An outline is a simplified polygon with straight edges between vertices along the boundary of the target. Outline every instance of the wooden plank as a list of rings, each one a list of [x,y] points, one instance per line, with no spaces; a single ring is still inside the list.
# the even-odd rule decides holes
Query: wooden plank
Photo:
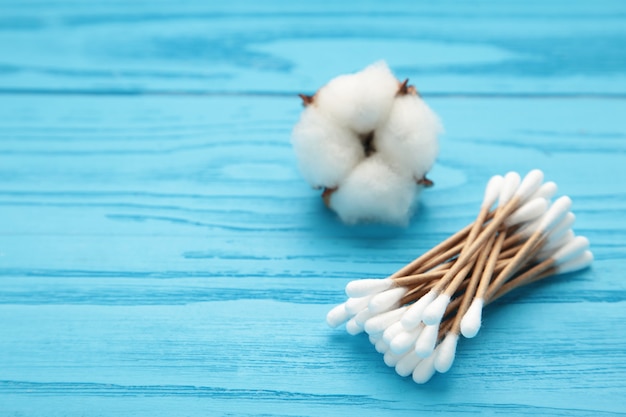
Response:
[[[626,56],[622,50],[626,40],[625,3],[607,0],[595,2],[525,2],[521,5],[491,1],[474,2],[470,5],[422,4],[415,2],[295,2],[216,2],[194,1],[181,4],[170,2],[109,2],[97,5],[87,1],[3,1],[3,15],[0,19],[0,91],[70,91],[103,93],[174,92],[208,93],[221,91],[266,93],[271,94],[311,92],[337,74],[353,71],[379,59],[386,59],[401,78],[410,77],[424,94],[579,94],[624,96],[626,92]]]
[[[309,190],[297,172],[288,139],[301,107],[294,97],[102,97],[4,96],[11,105],[0,107],[0,379],[0,415],[173,415],[292,415],[329,416],[361,413],[388,416],[415,411],[443,415],[467,414],[618,415],[626,410],[625,336],[626,286],[621,275],[626,244],[626,228],[621,220],[626,210],[625,121],[626,101],[604,99],[489,99],[443,98],[429,100],[448,125],[440,160],[432,175],[437,185],[423,195],[421,211],[407,229],[376,226],[346,227],[323,208],[317,191]],[[453,370],[421,387],[392,373],[364,339],[324,326],[325,311],[342,299],[342,288],[349,279],[387,274],[470,221],[475,214],[488,176],[510,170],[526,171],[537,166],[574,200],[578,232],[589,237],[597,259],[592,269],[523,290],[487,310],[483,332],[475,339],[462,342]]]

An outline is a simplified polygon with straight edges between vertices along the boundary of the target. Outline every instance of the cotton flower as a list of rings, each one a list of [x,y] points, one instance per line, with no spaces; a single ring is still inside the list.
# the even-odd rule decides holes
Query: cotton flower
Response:
[[[384,62],[378,62],[357,73],[337,76],[311,96],[301,95],[305,108],[293,131],[292,142],[300,170],[306,181],[314,188],[324,188],[323,200],[345,223],[373,222],[407,224],[414,211],[421,188],[433,184],[425,177],[433,165],[438,153],[438,136],[443,130],[438,118],[407,81],[399,82]]]

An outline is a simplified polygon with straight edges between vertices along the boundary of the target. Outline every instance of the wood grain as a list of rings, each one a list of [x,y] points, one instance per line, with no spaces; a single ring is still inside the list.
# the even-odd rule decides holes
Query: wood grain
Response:
[[[89,1],[4,0],[0,29],[0,41],[8,51],[0,60],[0,89],[7,91],[61,92],[66,91],[132,94],[147,92],[176,93],[255,92],[269,95],[311,92],[337,74],[356,70],[376,60],[386,59],[402,78],[410,77],[424,94],[549,94],[626,96],[626,58],[622,52],[626,37],[626,28],[623,22],[626,5],[618,0],[604,0],[592,2],[533,1],[518,5],[513,2],[479,1],[467,5],[401,1],[333,3],[329,1],[288,4],[283,1],[244,1],[216,3],[197,0],[182,3],[167,1],[137,1],[130,4],[111,2],[95,5]]]
[[[399,415],[410,411],[430,415],[491,415],[610,416],[626,414],[626,284],[622,272],[626,255],[626,98],[623,3],[605,1],[587,4],[558,2],[517,4],[486,2],[465,6],[412,4],[408,2],[362,3],[279,3],[138,2],[130,3],[3,1],[0,22],[0,197],[0,416],[203,416],[208,415],[271,416]],[[512,294],[486,310],[480,336],[461,342],[453,369],[421,387],[388,369],[365,338],[325,327],[326,310],[343,299],[343,287],[351,278],[386,276],[471,221],[477,213],[486,181],[492,174],[541,168],[574,202],[576,232],[589,237],[596,259],[591,270],[555,278]],[[440,157],[431,176],[436,185],[423,193],[420,211],[407,228],[342,225],[299,176],[288,138],[301,109],[296,92],[313,90],[328,77],[384,56],[400,75],[417,77],[446,126]]]

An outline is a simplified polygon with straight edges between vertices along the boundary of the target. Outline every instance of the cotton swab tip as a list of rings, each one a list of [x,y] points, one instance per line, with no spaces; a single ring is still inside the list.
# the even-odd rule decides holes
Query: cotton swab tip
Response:
[[[437,349],[437,353],[434,364],[435,368],[438,372],[443,373],[447,372],[451,367],[454,361],[456,352],[457,345],[459,337],[457,333],[448,333],[442,342]]]
[[[573,240],[568,243],[563,247],[553,254],[552,258],[558,263],[561,264],[571,259],[576,257],[585,251],[589,248],[589,241],[586,237],[582,236],[576,236]]]
[[[502,187],[504,182],[504,178],[499,175],[494,175],[489,181],[486,187],[483,201],[482,206],[484,208],[490,208],[495,202],[498,198]]]
[[[389,350],[389,346],[385,341],[381,339],[376,342],[374,346],[376,351],[379,353],[383,354],[387,352]]]
[[[383,359],[385,364],[389,367],[394,367],[403,356],[404,355],[401,355],[397,354],[390,350],[389,350],[384,354]]]
[[[346,329],[347,333],[354,336],[359,334],[363,332],[363,330],[364,330],[362,326],[356,322],[355,318],[351,318],[353,319],[348,320],[346,324]]]
[[[504,206],[515,194],[519,186],[521,179],[519,174],[515,172],[508,172],[504,177],[504,181],[500,193],[498,203],[499,206]]]
[[[390,288],[393,284],[393,280],[389,278],[383,279],[366,279],[356,280],[349,282],[346,286],[345,291],[348,297],[352,297],[357,298],[382,292]]]
[[[372,317],[365,322],[364,327],[365,331],[369,334],[374,334],[384,332],[387,327],[393,323],[398,321],[407,308],[404,306]]]
[[[570,211],[565,214],[552,228],[550,232],[549,238],[551,239],[558,238],[558,235],[565,233],[571,228],[574,223],[576,218],[575,214]]]
[[[422,331],[422,327],[418,327],[412,330],[400,332],[399,334],[395,336],[389,345],[391,350],[397,353],[403,353],[414,347],[415,342],[419,336]]]
[[[400,322],[399,321],[390,325],[383,333],[383,340],[388,344],[390,344],[397,335],[405,331],[404,328]]]
[[[525,176],[515,194],[521,201],[525,201],[540,188],[544,178],[544,175],[542,171],[538,169],[532,170]]]
[[[511,226],[531,221],[543,215],[548,208],[549,204],[545,198],[536,198],[528,201],[515,211],[505,220],[505,224],[510,227]]]
[[[429,326],[426,326],[417,339],[415,346],[415,351],[418,356],[425,358],[432,354],[436,344],[438,334],[439,326],[437,325],[433,325]]]
[[[530,197],[531,199],[538,198],[543,198],[550,199],[557,193],[558,187],[556,183],[552,181],[548,181],[541,185],[537,191]]]
[[[475,298],[472,302],[466,313],[464,315],[461,321],[461,332],[465,338],[474,338],[480,329],[482,317],[482,309],[485,301],[481,298]]]
[[[368,304],[372,296],[366,296],[362,297],[351,297],[346,300],[345,305],[346,311],[351,314],[356,314],[365,308]]]
[[[542,217],[541,221],[538,227],[538,231],[545,231],[550,229],[558,223],[562,218],[570,209],[572,204],[572,200],[567,196],[562,196],[553,203],[547,211]]]
[[[378,314],[384,312],[388,310],[402,298],[407,291],[407,288],[403,287],[397,287],[382,292],[377,294],[373,296],[368,305],[370,311],[374,314]]]
[[[397,363],[395,367],[396,373],[402,377],[405,377],[411,375],[416,367],[423,359],[418,356],[413,352],[409,352],[409,353],[402,357]]]
[[[570,260],[558,266],[557,271],[558,274],[563,274],[578,271],[586,268],[590,266],[594,259],[592,252],[587,250],[577,257]]]
[[[435,356],[434,354],[429,357],[419,362],[412,373],[412,377],[413,381],[419,384],[423,384],[429,381],[435,373],[435,369],[434,362]]]
[[[365,322],[375,315],[369,308],[366,308],[362,310],[356,315],[353,318],[358,325],[363,328],[364,328],[364,326]]]
[[[327,313],[326,320],[327,323],[331,328],[335,328],[347,321],[352,316],[347,312],[346,307],[344,303],[338,305],[333,308]]]
[[[401,322],[405,329],[412,329],[416,326],[421,322],[423,313],[426,307],[436,298],[437,294],[433,291],[429,291],[428,293],[423,296],[413,304],[409,308],[401,318]]]
[[[450,296],[444,294],[440,294],[433,302],[428,305],[424,311],[422,319],[426,325],[434,325],[440,323],[441,320],[450,301]]]

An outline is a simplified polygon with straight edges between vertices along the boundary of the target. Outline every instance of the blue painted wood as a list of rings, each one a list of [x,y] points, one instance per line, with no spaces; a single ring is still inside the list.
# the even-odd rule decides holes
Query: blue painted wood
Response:
[[[94,5],[92,1],[3,0],[0,21],[0,41],[6,51],[0,60],[0,90],[139,92],[143,91],[234,92],[295,93],[313,90],[337,74],[356,70],[376,60],[385,59],[403,77],[410,77],[424,94],[528,93],[533,94],[626,94],[626,57],[622,49],[626,40],[625,3],[618,0],[583,2],[560,1],[503,2],[487,0],[463,4],[396,1],[374,2],[304,2],[264,1],[210,2],[199,0],[180,2],[137,1],[130,5],[116,2]]]
[[[0,35],[3,66],[0,82],[0,416],[341,415],[396,415],[413,411],[435,415],[488,414],[576,416],[626,414],[626,285],[622,275],[626,250],[626,120],[626,100],[605,95],[624,92],[621,40],[625,26],[621,3],[505,5],[487,2],[469,6],[364,3],[356,14],[345,3],[297,4],[143,2],[94,6],[79,2],[3,2]],[[472,220],[480,203],[485,182],[492,174],[541,168],[575,201],[576,231],[590,238],[596,259],[592,269],[523,289],[487,310],[483,329],[476,339],[461,342],[454,368],[421,387],[386,368],[366,339],[325,327],[325,312],[342,298],[347,280],[388,274]],[[424,193],[419,213],[407,229],[373,226],[348,227],[340,224],[298,175],[288,136],[301,110],[298,101],[281,93],[311,88],[328,75],[372,58],[357,48],[342,61],[313,69],[302,64],[322,55],[313,45],[341,48],[361,45],[402,50],[416,43],[431,51],[432,69],[414,57],[388,52],[397,70],[418,73],[427,91],[452,93],[428,100],[447,125],[441,156],[432,174],[436,187]],[[194,41],[219,36],[223,43],[236,32],[253,48],[219,50],[224,56],[189,57]],[[501,62],[500,40],[526,46],[523,69],[513,70]],[[184,91],[236,91],[242,95],[119,95],[126,88]],[[125,38],[133,51],[148,53],[157,33],[165,40],[182,40],[153,55],[124,55],[117,48]],[[287,68],[255,66],[274,62],[303,63]],[[462,96],[467,92],[505,92],[505,96]],[[216,68],[229,75],[221,80],[203,76]],[[76,88],[97,94],[63,94],[59,91]],[[578,37],[594,47],[586,51],[575,46]],[[9,94],[14,89],[43,90],[33,94]],[[570,96],[548,97],[544,91],[567,92]],[[581,94],[601,92],[595,99]],[[276,94],[246,94],[250,90]],[[461,46],[454,41],[469,35]]]

